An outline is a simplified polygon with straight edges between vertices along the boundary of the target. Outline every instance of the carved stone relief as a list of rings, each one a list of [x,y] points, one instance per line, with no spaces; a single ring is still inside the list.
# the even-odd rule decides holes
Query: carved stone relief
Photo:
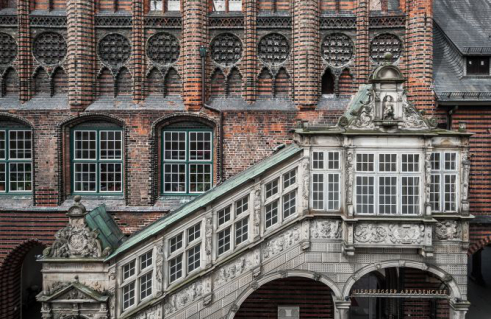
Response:
[[[205,244],[206,262],[206,266],[207,268],[211,266],[212,260],[212,245],[213,233],[212,214],[210,213],[206,215],[205,222]]]
[[[235,261],[231,263],[226,265],[219,269],[215,277],[215,287],[221,286],[226,283],[238,277],[247,271],[252,269],[260,265],[260,250],[256,250],[241,257],[240,257]]]
[[[302,202],[303,212],[304,214],[309,211],[308,210],[309,206],[310,178],[310,161],[308,157],[307,157],[303,159],[302,164]]]
[[[189,286],[180,291],[169,296],[167,300],[164,305],[164,310],[165,316],[169,315],[177,311],[185,309],[184,307],[197,300],[203,296],[211,292],[211,281],[206,279],[202,279],[204,280],[199,280],[193,283]]]
[[[259,184],[255,189],[254,192],[254,237],[256,238],[260,237],[260,233],[261,213],[261,188]]]
[[[421,225],[401,224],[369,224],[364,223],[356,225],[354,233],[354,242],[361,244],[379,244],[412,245],[419,245],[423,243],[425,238],[425,226]]]
[[[460,223],[456,221],[444,221],[442,222],[438,222],[436,225],[435,230],[436,238],[439,240],[460,240],[461,238],[462,231]]]
[[[296,226],[286,231],[272,239],[267,242],[263,249],[263,254],[264,258],[269,258],[274,256],[291,247],[296,244],[300,242],[300,230],[298,226]]]
[[[312,239],[342,239],[342,222],[335,220],[313,220],[311,226],[310,230]]]
[[[55,235],[55,240],[52,246],[45,249],[44,254],[46,257],[59,258],[80,257],[85,258],[90,257],[97,258],[102,256],[101,244],[97,238],[99,232],[90,230],[86,225],[78,225],[72,226],[71,224],[58,231]]]

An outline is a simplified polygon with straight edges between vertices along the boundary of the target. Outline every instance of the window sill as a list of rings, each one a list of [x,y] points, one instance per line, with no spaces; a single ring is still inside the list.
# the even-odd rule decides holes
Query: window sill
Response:
[[[8,209],[12,210],[13,209],[17,210],[20,209],[25,209],[32,208],[34,207],[33,202],[33,195],[31,194],[1,194],[0,197],[0,208],[1,210]]]

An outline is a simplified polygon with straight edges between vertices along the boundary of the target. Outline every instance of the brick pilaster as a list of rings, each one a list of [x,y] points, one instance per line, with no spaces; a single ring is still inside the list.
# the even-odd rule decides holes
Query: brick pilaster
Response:
[[[295,94],[294,98],[297,106],[301,109],[308,109],[315,108],[318,101],[319,69],[319,47],[320,35],[319,31],[320,17],[320,12],[319,1],[313,0],[295,0],[293,11],[293,28],[294,32],[293,37],[294,41],[293,45],[294,65],[294,78]]]
[[[143,18],[144,8],[143,1],[139,0],[133,0],[132,5],[132,53],[133,61],[132,59],[133,67],[133,98],[136,103],[144,99],[144,77],[145,73],[144,52],[144,45],[145,41],[144,34],[144,16]]]
[[[407,1],[407,12],[406,47],[407,63],[409,72],[407,85],[409,98],[418,109],[430,111],[434,111],[435,101],[433,93],[432,95],[431,87],[433,75],[433,29],[432,22],[433,24],[432,0],[416,0],[412,1]]]
[[[67,5],[68,55],[69,102],[71,109],[81,111],[93,101],[95,93],[94,90],[95,59],[96,55],[95,49],[94,20],[94,0],[68,0]]]
[[[253,103],[256,98],[256,93],[257,59],[257,32],[256,28],[257,14],[257,9],[256,0],[245,0],[244,9],[244,45],[245,73],[244,71],[245,77],[244,98],[249,103]]]
[[[369,0],[357,0],[356,21],[357,34],[356,39],[356,81],[357,85],[361,85],[367,83],[370,72],[370,68],[369,49],[370,45],[369,36],[369,13],[370,11]]]
[[[30,6],[30,0],[19,0],[17,9],[18,15],[18,66],[19,88],[19,97],[21,102],[23,103],[29,100],[32,95],[31,85],[32,81],[32,60],[30,32],[29,18]]]
[[[206,0],[189,0],[184,1],[183,24],[183,48],[182,50],[184,62],[183,87],[183,98],[187,110],[191,111],[195,111],[199,110],[204,102],[201,97],[202,87],[201,62],[199,48],[205,43],[207,34],[206,27],[206,19],[207,11]]]

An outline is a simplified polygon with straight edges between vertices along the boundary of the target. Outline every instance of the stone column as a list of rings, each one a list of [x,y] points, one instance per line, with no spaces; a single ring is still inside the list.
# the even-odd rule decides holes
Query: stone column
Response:
[[[466,315],[468,310],[469,310],[470,304],[468,301],[451,301],[449,302],[450,306],[450,319],[466,319]]]
[[[320,12],[319,1],[315,0],[294,0],[293,19],[293,64],[294,75],[293,79],[295,96],[294,99],[296,104],[299,109],[314,109],[318,103],[319,93],[320,66],[319,55],[319,47],[320,35],[319,31],[320,17]]]
[[[68,72],[67,72],[69,83],[69,103],[72,110],[83,111],[94,99],[95,92],[94,91],[95,55],[96,57],[95,46],[94,15],[95,6],[93,0],[68,0],[67,7],[68,59]]]
[[[335,314],[334,318],[337,319],[348,319],[349,317],[349,310],[351,305],[351,301],[335,301]]]
[[[183,94],[184,103],[188,111],[199,111],[205,101],[202,101],[202,86],[205,79],[202,79],[201,63],[201,59],[199,50],[202,45],[206,45],[205,41],[207,34],[206,26],[207,6],[205,0],[184,0],[183,25],[183,47],[182,51],[184,62],[183,85],[184,89]]]

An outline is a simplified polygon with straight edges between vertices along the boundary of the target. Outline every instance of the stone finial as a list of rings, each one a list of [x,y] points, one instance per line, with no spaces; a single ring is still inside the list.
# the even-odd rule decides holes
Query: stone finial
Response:
[[[74,195],[74,202],[75,202],[70,208],[67,213],[68,216],[71,217],[84,217],[87,213],[87,211],[85,207],[81,202],[82,197],[80,195],[76,195],[75,197]]]
[[[390,52],[386,52],[384,55],[384,60],[386,64],[392,64],[393,56],[394,55]]]

